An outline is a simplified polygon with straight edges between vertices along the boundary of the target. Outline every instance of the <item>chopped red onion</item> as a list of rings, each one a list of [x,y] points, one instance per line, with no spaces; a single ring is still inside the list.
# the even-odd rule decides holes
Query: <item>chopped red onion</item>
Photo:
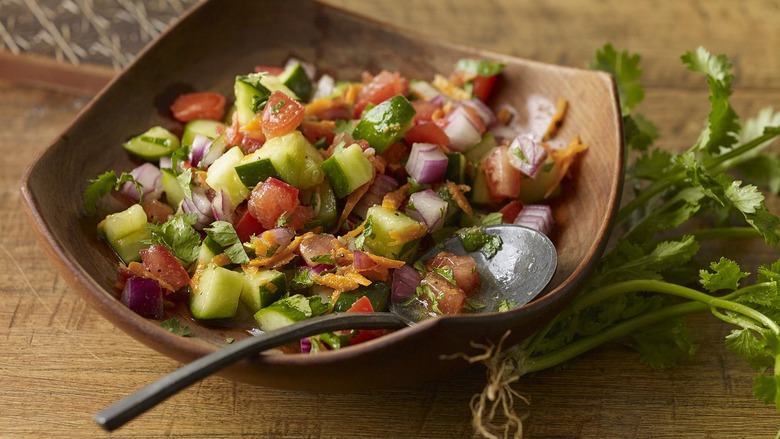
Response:
[[[461,104],[465,105],[475,110],[482,120],[486,127],[492,126],[497,120],[496,115],[490,107],[481,100],[476,98],[468,100],[462,101],[461,100]]]
[[[135,276],[127,279],[126,283],[121,295],[121,302],[133,311],[143,317],[155,319],[159,319],[164,316],[163,295],[162,289],[157,281],[153,279],[139,276]]]
[[[192,143],[189,156],[190,164],[195,167],[200,167],[203,159],[207,153],[210,149],[210,145],[214,142],[212,140],[205,136],[198,134],[196,134],[193,139],[193,143]]]
[[[144,201],[159,199],[163,191],[162,180],[162,174],[159,168],[152,164],[147,162],[133,169],[130,173],[133,177],[142,187]],[[141,194],[132,182],[127,182],[122,187],[120,192],[136,201],[141,200]]]
[[[529,137],[524,135],[520,135],[513,140],[509,147],[509,160],[511,165],[529,177],[535,178],[547,158],[548,154],[547,150]]]
[[[334,267],[333,265],[327,264],[317,264],[310,267],[308,267],[310,271],[318,275],[327,270],[333,269]]]
[[[437,145],[429,143],[416,143],[412,145],[410,154],[407,162],[405,168],[411,177],[417,182],[421,184],[434,183],[442,180],[446,172],[448,162],[448,158]]]
[[[164,156],[159,159],[159,168],[162,169],[172,169],[172,161],[171,157],[167,156]]]
[[[181,204],[181,209],[186,213],[192,213],[196,214],[197,218],[195,225],[193,227],[198,230],[202,230],[210,225],[213,221],[211,202],[206,195],[205,192],[202,188],[193,188],[191,198],[184,197]]]
[[[460,152],[464,152],[481,141],[482,133],[479,127],[471,119],[464,107],[459,106],[446,117],[447,123],[443,130],[450,140],[450,145],[453,150]]]
[[[316,89],[313,95],[312,100],[314,100],[330,96],[333,94],[335,87],[335,82],[334,78],[324,73],[319,79],[316,85]]]
[[[425,223],[428,227],[430,231],[438,230],[443,224],[448,204],[443,200],[430,188],[425,190],[413,193],[410,197],[410,204],[413,206],[407,206],[406,213],[413,218]]]
[[[513,224],[524,226],[535,229],[547,235],[548,235],[552,232],[554,225],[554,220],[551,207],[547,205],[539,204],[533,204],[529,205],[525,205],[521,211],[518,214]]]
[[[300,349],[301,353],[303,353],[307,354],[311,352],[312,343],[309,337],[305,337],[300,339]]]
[[[233,223],[234,217],[234,209],[229,194],[223,190],[219,190],[216,194],[211,203],[212,215],[217,220]]]
[[[403,266],[395,270],[393,274],[391,289],[391,299],[393,303],[404,303],[413,297],[417,288],[421,282],[421,277],[417,271],[411,266],[408,264],[404,264]]]
[[[295,235],[295,233],[293,229],[286,227],[278,227],[270,230],[274,233],[274,237],[276,244],[278,244],[280,248],[286,248],[292,241]]]
[[[353,250],[353,268],[360,270],[369,269],[377,265],[375,261],[371,259],[369,255],[359,250]]]
[[[381,204],[383,199],[386,194],[397,189],[399,186],[398,182],[392,177],[385,174],[378,174],[366,193],[355,206],[352,212],[357,216],[363,219],[365,219],[367,215],[367,210],[374,205]]]

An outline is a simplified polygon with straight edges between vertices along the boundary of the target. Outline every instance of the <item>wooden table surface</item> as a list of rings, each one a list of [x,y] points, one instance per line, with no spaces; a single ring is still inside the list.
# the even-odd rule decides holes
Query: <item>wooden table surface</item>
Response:
[[[90,95],[67,94],[0,80],[0,304],[0,437],[38,437],[79,438],[108,436],[90,421],[93,413],[180,365],[126,336],[87,305],[60,278],[35,240],[21,209],[19,187],[23,169],[74,119]],[[460,0],[447,2],[327,0],[332,3],[430,35],[546,62],[583,67],[604,42],[642,54],[647,98],[640,111],[659,124],[664,148],[683,148],[694,141],[709,107],[703,79],[684,70],[678,56],[701,45],[732,57],[737,74],[733,104],[744,117],[780,101],[780,3],[772,0],[733,1],[729,0],[597,0]],[[526,438],[773,438],[780,427],[780,412],[752,398],[752,371],[744,362],[724,349],[722,339],[729,329],[705,314],[689,320],[698,344],[698,354],[672,370],[653,370],[640,365],[634,352],[615,344],[584,355],[567,368],[524,378],[517,387],[532,403],[519,409],[526,413]],[[219,377],[206,379],[111,435],[115,437],[221,437],[348,438],[352,437],[435,438],[473,437],[468,399],[484,385],[484,370],[479,367],[414,388],[361,394],[322,394],[282,391],[231,382]],[[776,250],[749,250],[740,256],[753,264],[777,258]],[[709,250],[715,256],[741,246],[723,242]]]

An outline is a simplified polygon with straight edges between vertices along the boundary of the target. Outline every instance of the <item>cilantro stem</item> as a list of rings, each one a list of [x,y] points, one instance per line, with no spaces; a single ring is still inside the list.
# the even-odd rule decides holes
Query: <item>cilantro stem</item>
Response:
[[[621,208],[616,215],[616,223],[621,223],[627,219],[632,213],[640,207],[646,204],[655,196],[672,186],[681,182],[687,177],[685,171],[681,171],[656,181],[645,188],[633,199]],[[780,135],[780,130],[776,127],[772,129],[766,129],[764,134],[753,139],[734,149],[705,161],[704,168],[708,170],[720,172],[735,164],[734,162],[728,164],[728,160],[739,156],[751,150]]]
[[[768,283],[756,284],[739,289],[723,297],[714,297],[691,288],[656,280],[631,280],[616,283],[592,291],[578,298],[572,303],[571,308],[575,313],[589,306],[618,295],[639,291],[662,293],[684,298],[692,301],[686,303],[668,306],[618,323],[602,332],[582,338],[554,351],[533,357],[533,348],[552,326],[552,322],[533,338],[525,351],[529,354],[525,362],[526,372],[535,372],[559,365],[611,340],[627,335],[634,331],[665,320],[710,309],[719,318],[726,317],[714,311],[718,309],[726,309],[742,315],[761,323],[776,334],[780,334],[780,329],[775,322],[760,312],[731,300],[754,289],[765,287]]]

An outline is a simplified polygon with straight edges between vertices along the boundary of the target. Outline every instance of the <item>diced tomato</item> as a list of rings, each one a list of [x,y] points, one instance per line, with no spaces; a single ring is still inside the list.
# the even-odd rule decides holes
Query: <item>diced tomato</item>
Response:
[[[415,123],[422,121],[431,121],[436,111],[441,109],[441,105],[430,101],[417,100],[413,100],[411,103],[416,112],[414,119]]]
[[[472,94],[479,99],[485,102],[489,99],[497,78],[497,75],[486,76],[478,75],[472,79]]]
[[[236,218],[234,228],[241,242],[249,242],[252,235],[259,235],[266,230],[255,217],[251,215],[246,205],[242,204],[236,211]]]
[[[275,227],[280,217],[292,215],[296,210],[300,204],[298,198],[299,191],[294,187],[282,181],[270,176],[266,181],[260,183],[253,189],[248,202],[248,209],[251,215],[255,217],[265,229],[270,229]]]
[[[451,269],[457,286],[468,296],[470,296],[478,291],[480,284],[480,280],[476,268],[476,262],[474,258],[470,256],[460,256],[446,251],[442,251],[433,258],[428,264],[429,269],[436,268],[447,268]]]
[[[304,229],[305,225],[313,219],[314,215],[314,211],[312,206],[308,205],[298,205],[296,209],[295,209],[289,222],[289,226],[296,230],[300,230]]]
[[[270,75],[278,76],[280,74],[284,71],[284,68],[279,66],[265,66],[261,65],[259,66],[255,66],[254,71],[256,73],[266,73]]]
[[[167,221],[170,216],[174,214],[174,210],[169,205],[157,200],[144,200],[141,205],[147,216],[147,222],[158,223]]]
[[[188,274],[179,261],[171,252],[167,247],[157,244],[153,244],[149,248],[141,250],[140,253],[144,267],[155,276],[163,280],[177,290],[189,284],[190,279]]]
[[[518,198],[520,191],[522,176],[519,170],[510,164],[508,146],[502,145],[494,149],[481,163],[482,170],[486,178],[487,187],[490,194],[497,202],[508,198]]]
[[[449,138],[442,128],[432,122],[423,122],[416,124],[409,129],[404,136],[404,138],[410,145],[414,143],[431,143],[441,145],[448,145],[450,142]]]
[[[354,106],[354,117],[359,118],[365,108],[369,104],[378,104],[396,95],[401,94],[405,96],[408,94],[408,81],[397,72],[393,73],[383,70],[382,72],[370,79],[358,94]]]
[[[408,157],[411,150],[411,146],[403,142],[398,142],[389,146],[381,155],[389,165],[396,164],[401,164],[406,157]]]
[[[197,119],[208,119],[220,121],[224,117],[226,101],[225,97],[217,93],[209,92],[198,92],[180,95],[169,108],[173,114],[174,118],[182,122],[188,122]]]
[[[440,312],[445,315],[456,314],[460,313],[465,303],[466,295],[462,289],[455,285],[439,274],[434,272],[430,272],[422,279],[421,284],[429,287],[432,293],[436,298],[436,304]]]
[[[385,330],[355,330],[353,335],[349,340],[350,345],[353,345],[377,338],[387,333]],[[357,300],[346,312],[374,312],[373,305],[367,296],[363,296]]]
[[[362,296],[356,301],[354,303],[346,312],[374,312],[373,306],[371,302],[367,296]]]
[[[508,223],[513,223],[519,213],[522,209],[524,205],[521,200],[512,200],[502,207],[499,211],[503,216],[503,222]]]
[[[334,131],[336,128],[336,123],[332,120],[319,120],[321,121],[304,120],[301,124],[301,131],[304,136],[310,143],[315,144],[319,141],[324,138],[327,145],[331,145],[333,143],[334,135]]]
[[[272,92],[263,111],[262,116],[261,124],[263,132],[267,138],[275,137],[283,135],[293,131],[300,125],[303,120],[305,111],[304,106],[281,91],[276,90]]]

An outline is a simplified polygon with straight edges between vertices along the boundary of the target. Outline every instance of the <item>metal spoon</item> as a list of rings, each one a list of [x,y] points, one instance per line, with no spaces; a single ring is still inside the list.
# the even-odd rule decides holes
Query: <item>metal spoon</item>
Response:
[[[108,432],[116,429],[183,389],[237,361],[260,353],[266,350],[310,336],[332,331],[352,329],[398,329],[430,317],[429,313],[419,307],[391,304],[391,312],[330,314],[313,318],[270,332],[243,339],[213,353],[200,358],[152,383],[94,415],[93,420]],[[444,242],[443,249],[460,255],[469,254],[475,258],[481,282],[481,292],[471,299],[483,305],[477,312],[494,312],[504,305],[513,308],[526,304],[542,291],[552,277],[557,266],[557,253],[551,241],[543,233],[524,227],[504,224],[483,227],[483,233],[500,236],[502,243],[500,250],[491,258],[486,258],[480,251],[466,252],[459,238],[450,238]],[[437,247],[425,254],[420,260],[430,259],[442,250]]]

